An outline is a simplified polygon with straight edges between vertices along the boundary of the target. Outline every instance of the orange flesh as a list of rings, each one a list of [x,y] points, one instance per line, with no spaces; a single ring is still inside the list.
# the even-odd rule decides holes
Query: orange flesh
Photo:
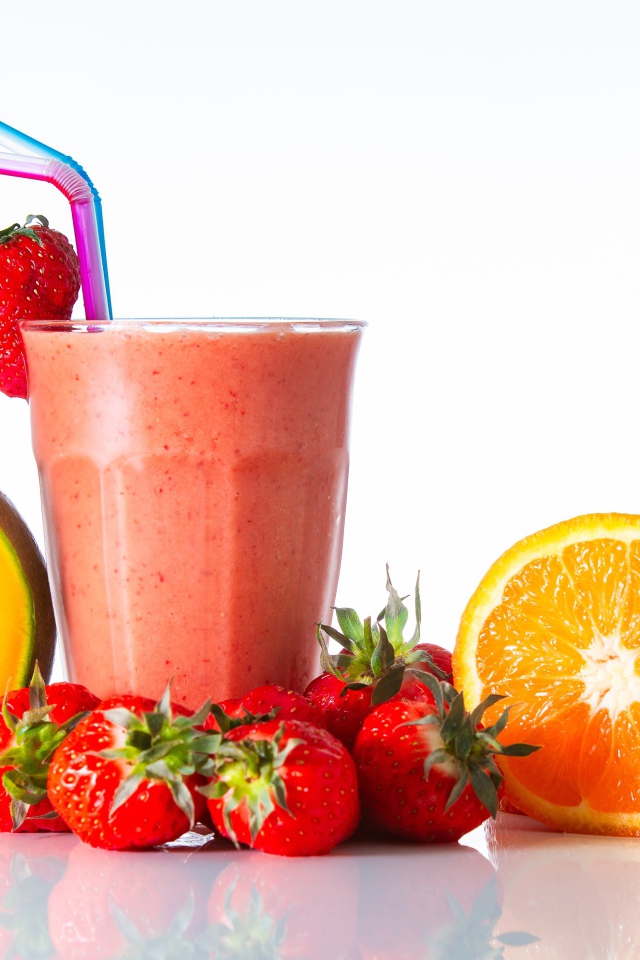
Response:
[[[640,657],[634,662],[632,652],[623,663],[620,695],[615,695],[616,675],[607,687],[609,672],[623,661],[607,645],[607,640],[625,656],[625,651],[640,650],[640,540],[625,543],[612,537],[566,545],[559,555],[543,557],[526,564],[505,586],[501,602],[486,619],[479,632],[476,663],[484,697],[491,690],[508,695],[490,714],[494,720],[506,706],[512,705],[509,723],[501,739],[504,743],[522,741],[541,745],[544,749],[526,759],[508,761],[513,775],[524,788],[548,803],[566,807],[576,806],[586,800],[594,812],[640,814]],[[593,663],[596,692],[584,675],[585,664]],[[604,652],[597,651],[604,641]]]
[[[32,596],[19,560],[10,542],[4,533],[0,532],[0,697],[3,693],[8,680],[12,678],[12,686],[22,686],[25,680],[25,671],[29,664],[34,635],[34,613]]]

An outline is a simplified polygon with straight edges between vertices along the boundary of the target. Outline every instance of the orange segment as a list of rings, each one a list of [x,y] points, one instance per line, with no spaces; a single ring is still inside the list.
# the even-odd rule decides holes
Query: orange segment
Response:
[[[487,714],[490,721],[497,718],[505,707],[511,707],[510,720],[501,739],[506,743],[522,741],[543,747],[529,758],[501,760],[507,800],[524,812],[553,827],[577,832],[640,836],[640,516],[598,513],[558,524],[522,540],[503,555],[486,574],[464,611],[454,653],[454,681],[472,707],[493,692],[506,697]]]

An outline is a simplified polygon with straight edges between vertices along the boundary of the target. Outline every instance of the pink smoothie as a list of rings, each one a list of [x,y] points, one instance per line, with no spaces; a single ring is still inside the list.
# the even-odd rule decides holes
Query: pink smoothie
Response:
[[[121,692],[157,697],[172,677],[174,700],[196,709],[204,700],[239,696],[255,685],[271,681],[300,690],[319,671],[315,623],[329,618],[339,572],[347,485],[350,394],[361,324],[124,322],[104,326],[24,324],[34,450],[40,474],[49,567],[69,677],[103,697]]]

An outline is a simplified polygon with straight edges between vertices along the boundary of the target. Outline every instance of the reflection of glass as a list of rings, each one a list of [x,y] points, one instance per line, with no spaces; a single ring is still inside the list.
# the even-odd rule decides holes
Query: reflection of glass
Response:
[[[100,695],[134,692],[156,698],[173,675],[173,699],[196,709],[207,696],[218,699],[239,695],[267,680],[302,689],[319,667],[314,623],[328,617],[335,593],[341,553],[347,481],[350,392],[362,324],[351,322],[121,321],[106,325],[33,322],[22,324],[28,367],[34,450],[40,473],[48,557],[70,676]]]

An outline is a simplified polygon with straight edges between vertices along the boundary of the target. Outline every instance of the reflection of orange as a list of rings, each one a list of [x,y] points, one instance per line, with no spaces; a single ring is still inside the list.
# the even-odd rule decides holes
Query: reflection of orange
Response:
[[[505,743],[523,741],[544,747],[528,758],[503,760],[506,799],[524,812],[554,827],[581,833],[640,835],[640,516],[609,514],[587,516],[555,525],[516,544],[491,567],[464,612],[454,654],[454,680],[474,705],[491,692],[507,696],[488,715],[495,719],[506,706],[511,706],[510,721],[500,740]]]
[[[583,837],[550,833],[526,818],[498,816],[497,823],[491,822],[487,829],[488,848],[503,887],[504,895],[503,914],[497,925],[497,931],[525,930],[539,937],[539,942],[513,951],[512,958],[519,960],[585,960],[591,958],[618,960],[639,960],[640,914],[638,910],[638,893],[640,878],[640,844],[625,838]]]

